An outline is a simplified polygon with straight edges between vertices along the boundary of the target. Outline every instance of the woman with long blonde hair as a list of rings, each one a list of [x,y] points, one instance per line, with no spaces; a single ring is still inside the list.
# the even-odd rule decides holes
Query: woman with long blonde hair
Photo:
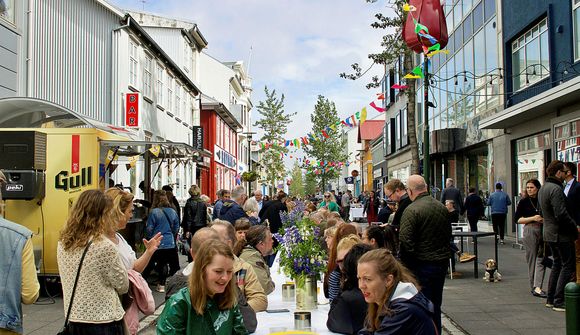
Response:
[[[166,302],[165,307],[157,323],[157,334],[216,334],[221,335],[230,334],[243,335],[248,334],[243,322],[237,303],[236,285],[233,280],[234,256],[230,247],[221,241],[209,240],[202,243],[196,254],[193,270],[190,276],[188,287],[182,289],[175,294]]]
[[[90,190],[82,192],[72,209],[65,226],[61,232],[57,248],[57,261],[62,284],[65,315],[68,314],[68,320],[72,334],[124,334],[123,320],[124,312],[119,296],[127,292],[129,285],[127,271],[121,261],[115,244],[108,239],[105,234],[113,228],[115,224],[111,216],[111,210],[113,206],[112,199],[99,190]],[[69,314],[68,312],[75,281],[82,256],[86,249],[86,255],[83,261]]]
[[[368,310],[364,329],[359,334],[367,335],[376,334],[414,334],[431,335],[437,333],[433,319],[434,311],[434,305],[418,290],[420,289],[413,275],[402,265],[397,261],[389,250],[383,249],[376,249],[366,253],[359,258],[357,270],[358,284],[368,306]]]
[[[132,248],[118,231],[125,228],[133,213],[133,204],[134,194],[115,187],[104,191],[113,200],[112,217],[116,225],[109,231],[106,234],[111,241],[117,245],[122,261],[127,270],[133,269],[138,272],[142,272],[146,267],[160,244],[162,237],[161,233],[158,233],[149,240],[143,238],[143,243],[146,249],[142,256],[137,259],[135,252]]]

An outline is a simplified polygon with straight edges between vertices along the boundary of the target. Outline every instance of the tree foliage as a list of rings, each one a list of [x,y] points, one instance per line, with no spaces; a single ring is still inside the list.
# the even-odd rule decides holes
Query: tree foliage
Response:
[[[311,120],[313,127],[313,133],[321,134],[323,130],[328,134],[328,139],[321,136],[311,141],[309,146],[305,146],[304,150],[307,156],[318,161],[327,162],[332,162],[345,161],[347,157],[346,149],[346,139],[342,137],[340,122],[335,104],[320,94],[319,96],[312,115],[311,113]],[[320,185],[324,191],[328,181],[338,178],[339,172],[333,168],[326,169],[325,167],[321,167],[321,173],[316,175]],[[332,128],[326,128],[332,125]],[[333,126],[338,123],[337,127]],[[312,169],[309,165],[307,168]]]
[[[403,73],[398,77],[402,78],[404,74],[409,73],[414,67],[413,60],[414,54],[412,50],[408,48],[402,36],[402,29],[407,17],[407,13],[403,11],[403,5],[408,2],[404,0],[391,0],[389,6],[392,10],[395,16],[386,16],[381,13],[375,14],[376,21],[371,24],[371,27],[377,29],[383,29],[387,32],[383,37],[381,42],[382,52],[367,55],[372,62],[372,65],[378,64],[383,65],[387,69],[403,58]],[[415,119],[416,113],[416,84],[415,80],[409,80],[406,84],[410,87],[404,91],[407,98],[407,128],[412,157],[411,166],[411,174],[419,174],[419,158]],[[352,80],[356,80],[362,77],[365,73],[357,62],[351,65],[354,73],[341,73],[340,77]],[[368,89],[380,87],[381,79],[377,76],[373,76],[370,82],[366,86]],[[378,0],[365,0],[369,3],[373,3]]]
[[[315,175],[311,173],[307,173],[305,176],[304,181],[305,179],[304,186],[304,192],[309,195],[316,194],[317,188],[317,184],[316,177]]]
[[[280,154],[288,152],[288,149],[278,144],[283,140],[292,117],[297,113],[286,113],[284,109],[284,93],[278,98],[275,90],[270,91],[266,85],[265,89],[266,101],[260,101],[256,108],[261,117],[254,125],[262,129],[263,134],[260,140],[262,142],[272,143],[271,147],[261,149],[262,157],[261,164],[265,167],[266,175],[266,179],[270,188],[276,187],[278,181],[284,179],[286,172],[283,160]]]
[[[291,196],[302,197],[305,195],[305,188],[302,168],[300,166],[296,161],[291,172],[291,177],[292,181],[289,187],[289,193]]]

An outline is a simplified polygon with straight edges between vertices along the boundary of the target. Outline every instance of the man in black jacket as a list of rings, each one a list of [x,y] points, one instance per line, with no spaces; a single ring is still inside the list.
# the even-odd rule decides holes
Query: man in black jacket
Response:
[[[580,225],[580,182],[579,184],[576,177],[577,171],[577,167],[575,163],[571,162],[566,162],[565,164],[569,171],[567,174],[565,179],[566,185],[564,189],[565,195],[566,193],[568,210],[571,214],[577,225]],[[577,239],[575,243],[576,255],[576,282],[580,284],[580,239]],[[580,234],[580,227],[579,230]]]
[[[384,187],[385,196],[388,201],[394,201],[398,203],[397,209],[393,218],[392,225],[396,230],[398,232],[400,225],[402,216],[404,211],[412,202],[407,193],[405,185],[398,179],[391,179]]]
[[[260,213],[260,218],[262,223],[267,221],[272,234],[278,233],[282,225],[280,213],[287,211],[286,201],[287,199],[287,194],[281,190],[277,195],[277,199],[265,204]],[[276,253],[274,253],[265,257],[265,259],[270,267],[271,267],[275,259]],[[273,249],[278,245],[278,241],[274,239]]]
[[[446,200],[453,200],[455,208],[459,213],[463,214],[464,211],[462,198],[459,189],[455,188],[454,181],[452,178],[446,178],[446,188],[442,191],[441,198],[441,204],[445,204]]]
[[[476,189],[473,187],[469,187],[469,194],[465,200],[464,208],[470,227],[471,232],[477,232],[478,230],[477,224],[480,217],[484,215],[484,211],[485,207],[484,208],[483,202],[480,196],[476,194]]]
[[[432,302],[435,308],[434,319],[437,328],[441,333],[441,307],[443,290],[450,254],[451,227],[448,223],[448,211],[445,206],[428,194],[427,185],[423,177],[418,175],[411,175],[408,180],[408,194],[412,202],[405,210],[401,219],[400,232],[399,231],[401,261],[415,276],[421,285],[423,294]]]
[[[566,207],[566,200],[562,184],[568,171],[568,169],[562,161],[556,160],[550,163],[546,169],[548,177],[544,185],[540,189],[538,195],[538,202],[542,211],[544,232],[543,233],[544,241],[548,243],[553,256],[553,264],[550,276],[548,289],[546,306],[551,307],[556,311],[565,311],[564,292],[565,285],[573,280],[575,269],[575,248],[574,243],[578,235],[576,223],[569,213]]]

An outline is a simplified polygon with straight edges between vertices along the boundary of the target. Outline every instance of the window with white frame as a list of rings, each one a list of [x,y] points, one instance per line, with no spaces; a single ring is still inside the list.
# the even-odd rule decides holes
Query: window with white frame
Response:
[[[172,76],[170,75],[169,75],[167,83],[167,102],[166,107],[168,111],[172,111],[173,105],[173,98],[174,100],[173,93],[173,84],[174,80]]]
[[[548,33],[547,19],[545,18],[536,25],[524,33],[512,43],[512,70],[514,91],[519,90],[544,78],[549,76],[549,56]]]
[[[143,95],[147,97],[152,98],[152,67],[153,63],[152,61],[152,57],[146,53],[145,52],[145,57],[143,71]]]
[[[189,112],[188,110],[189,96],[189,92],[187,91],[185,85],[183,88],[182,105],[182,109],[181,107],[182,113],[182,118],[181,116],[182,121],[183,121],[187,120],[187,116]]]
[[[192,51],[190,45],[185,40],[184,42],[184,59],[185,57],[184,64],[185,62],[184,68],[185,72],[189,73],[192,61]]]
[[[138,47],[137,43],[130,39],[129,46],[129,83],[134,86],[137,86],[138,80],[137,82],[138,74]]]
[[[177,118],[182,119],[181,107],[181,85],[176,79],[175,84],[175,112],[174,114]]]
[[[164,95],[164,78],[165,74],[163,66],[157,63],[156,68],[156,103],[159,105],[163,105],[164,103],[163,99]]]
[[[14,12],[15,1],[13,0],[0,0],[0,18],[2,18],[12,23],[15,21]]]
[[[580,59],[580,0],[572,0],[572,13],[574,32],[574,59],[576,60]]]

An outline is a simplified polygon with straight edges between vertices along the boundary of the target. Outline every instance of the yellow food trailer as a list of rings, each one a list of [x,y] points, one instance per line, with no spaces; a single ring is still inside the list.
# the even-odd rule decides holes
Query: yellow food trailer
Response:
[[[58,275],[56,248],[59,232],[66,221],[70,208],[83,190],[105,187],[105,158],[108,148],[100,143],[105,140],[126,141],[131,139],[132,135],[129,131],[91,120],[50,102],[26,98],[0,99],[0,166],[7,178],[7,184],[2,190],[5,206],[5,218],[29,228],[33,233],[33,241],[38,270],[40,275]]]

